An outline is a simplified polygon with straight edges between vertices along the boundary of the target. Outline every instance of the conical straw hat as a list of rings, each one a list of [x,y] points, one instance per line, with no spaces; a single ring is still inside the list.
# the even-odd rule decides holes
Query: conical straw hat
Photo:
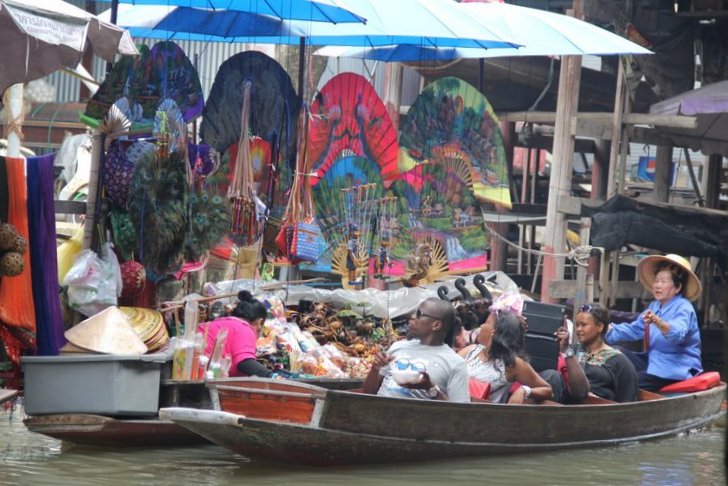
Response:
[[[676,254],[668,254],[666,255],[650,255],[641,259],[638,265],[638,273],[640,281],[645,289],[651,293],[653,290],[653,281],[659,264],[664,263],[668,263],[683,270],[687,276],[687,281],[684,288],[681,292],[688,300],[694,301],[698,298],[702,291],[701,282],[691,268],[690,262],[685,258]]]
[[[123,313],[116,306],[112,306],[83,321],[64,333],[66,339],[76,346],[95,352],[122,355],[139,355],[147,352],[147,347],[137,334]]]

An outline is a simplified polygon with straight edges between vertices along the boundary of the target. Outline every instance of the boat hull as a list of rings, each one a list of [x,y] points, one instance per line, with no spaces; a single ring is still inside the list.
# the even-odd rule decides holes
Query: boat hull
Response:
[[[322,465],[330,465],[411,462],[448,458],[542,451],[579,447],[594,447],[658,439],[708,425],[720,416],[726,387],[722,385],[711,390],[674,397],[622,404],[567,406],[509,405],[474,403],[454,403],[386,398],[339,391],[329,391],[321,398],[309,423],[305,424],[250,417],[225,412],[174,408],[160,410],[160,417],[171,420],[218,444],[244,456],[266,460]]]
[[[208,440],[201,437],[190,430],[170,421],[155,419],[116,419],[103,416],[87,414],[59,414],[55,415],[36,416],[25,419],[24,423],[30,431],[38,433],[60,440],[80,445],[114,447],[135,447],[139,446],[150,447],[196,445],[208,443]]]

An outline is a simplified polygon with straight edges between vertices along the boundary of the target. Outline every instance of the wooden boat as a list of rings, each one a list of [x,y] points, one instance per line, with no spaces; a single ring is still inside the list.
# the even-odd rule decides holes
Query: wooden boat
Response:
[[[436,459],[551,450],[566,448],[603,446],[662,438],[708,425],[720,416],[726,389],[725,382],[707,391],[670,396],[642,392],[641,401],[622,404],[599,399],[583,405],[511,405],[484,403],[459,403],[382,397],[291,382],[240,379],[232,383],[208,383],[216,410],[201,410],[185,408],[160,409],[160,417],[175,422],[216,443],[244,456],[258,459],[319,465],[333,465],[425,461]]]
[[[138,418],[122,418],[91,414],[73,413],[31,416],[23,422],[29,430],[60,440],[79,445],[114,447],[134,447],[139,446],[152,447],[198,445],[210,442],[190,430],[171,421],[161,419],[157,416]],[[200,409],[212,409],[209,391],[203,382],[177,382],[169,380],[162,380],[159,402],[161,407],[185,406]],[[348,389],[361,387],[362,379],[340,379],[316,378],[302,381],[322,387],[336,389]],[[228,378],[219,382],[235,382],[236,378]]]
[[[0,404],[13,399],[17,394],[17,391],[15,390],[0,388]]]

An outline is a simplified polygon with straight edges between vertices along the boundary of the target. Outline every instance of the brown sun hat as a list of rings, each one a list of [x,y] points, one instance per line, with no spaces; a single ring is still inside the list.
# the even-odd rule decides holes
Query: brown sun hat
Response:
[[[138,307],[120,307],[120,309],[131,324],[134,330],[137,334],[144,342],[150,352],[157,350],[166,344],[169,340],[169,336],[161,313],[156,310]]]
[[[120,355],[139,355],[147,352],[147,347],[137,334],[124,313],[115,306],[111,306],[81,322],[64,333],[67,340],[76,346],[93,352]]]
[[[691,301],[695,301],[702,292],[702,287],[700,281],[691,268],[690,262],[685,258],[676,254],[668,254],[666,255],[650,255],[643,258],[639,263],[637,268],[640,281],[645,289],[652,292],[654,278],[656,274],[658,266],[662,263],[668,263],[683,270],[687,276],[687,282],[681,292],[684,297]]]

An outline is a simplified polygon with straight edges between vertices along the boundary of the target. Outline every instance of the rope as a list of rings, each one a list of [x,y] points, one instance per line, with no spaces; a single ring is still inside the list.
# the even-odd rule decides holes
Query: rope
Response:
[[[16,116],[11,118],[10,97],[11,89],[6,89],[3,98],[3,106],[4,104],[7,119],[5,122],[4,137],[6,138],[11,133],[15,133],[20,141],[24,139],[24,135],[22,131],[22,125],[25,119],[25,110],[24,103],[21,102],[20,112]]]
[[[554,253],[531,249],[523,247],[512,242],[501,235],[486,223],[484,224],[489,233],[517,250],[532,254],[539,256],[550,256],[554,258],[561,258],[573,260],[578,265],[584,267],[588,266],[588,257],[598,254],[603,254],[606,248],[587,245],[581,245],[574,248],[567,253]]]

